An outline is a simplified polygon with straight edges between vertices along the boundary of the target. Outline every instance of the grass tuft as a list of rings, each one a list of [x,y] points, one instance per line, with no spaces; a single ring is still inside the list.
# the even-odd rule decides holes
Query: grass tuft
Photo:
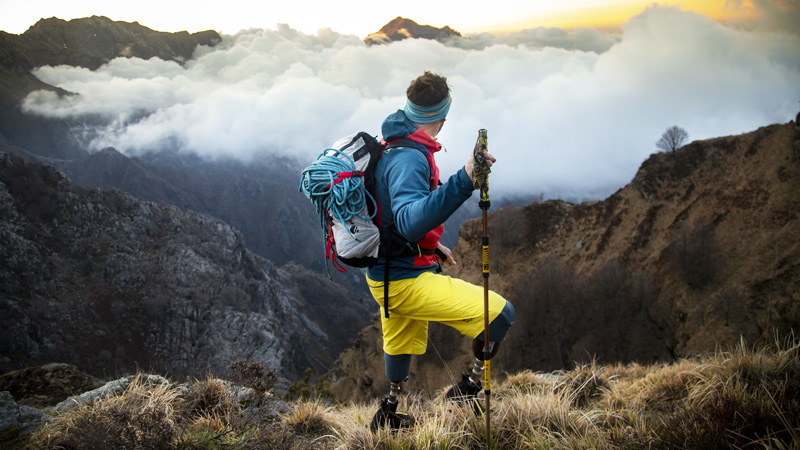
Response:
[[[284,415],[283,421],[289,428],[298,433],[303,434],[322,434],[327,433],[331,430],[333,423],[331,416],[333,413],[333,408],[324,404],[319,398],[314,400],[302,400],[295,404],[291,412]]]
[[[565,394],[571,403],[577,406],[586,406],[593,400],[599,398],[602,394],[603,388],[608,385],[608,381],[601,373],[601,369],[594,360],[589,364],[580,366],[573,370],[564,373],[560,383],[556,385],[556,391]]]

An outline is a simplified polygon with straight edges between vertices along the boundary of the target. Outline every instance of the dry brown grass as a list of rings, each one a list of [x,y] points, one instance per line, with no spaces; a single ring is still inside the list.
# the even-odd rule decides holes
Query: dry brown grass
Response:
[[[283,421],[289,428],[298,433],[303,434],[325,434],[331,430],[333,423],[333,408],[319,399],[312,400],[301,400],[294,404],[292,411],[284,416]]]
[[[282,450],[312,448],[306,445],[307,439],[297,438],[283,423],[266,420],[257,413],[257,402],[239,403],[229,383],[209,377],[181,387],[170,383],[156,384],[148,382],[146,376],[138,376],[123,394],[80,405],[61,414],[32,436],[25,445],[31,449],[72,449],[95,450],[120,449],[178,450],[201,449],[265,449]]]
[[[178,436],[179,432],[175,419],[175,408],[178,392],[166,384],[156,385],[148,383],[144,377],[138,377],[122,395],[107,398],[97,402],[80,405],[66,412],[34,435],[29,443],[31,448],[52,449],[64,448],[68,449],[135,448],[160,449],[169,449]]]
[[[602,367],[594,363],[556,374],[522,372],[509,376],[494,389],[491,415],[493,448],[512,449],[565,449],[780,448],[800,448],[800,372],[799,343],[794,340],[763,349],[748,349],[743,344],[731,350],[668,364],[645,366],[635,364]],[[338,448],[391,449],[445,448],[466,449],[485,448],[485,420],[475,417],[469,408],[442,408],[438,401],[413,398],[411,410],[420,420],[414,429],[395,432],[383,431],[373,436],[366,428],[375,406],[355,405],[337,407],[335,415],[339,417],[332,430]]]
[[[491,417],[492,449],[704,449],[755,448],[800,449],[800,342],[793,340],[761,350],[744,346],[670,364],[644,366],[635,364],[604,367],[592,363],[566,372],[550,374],[523,372],[508,376],[493,389]],[[385,430],[372,434],[368,427],[378,403],[334,405],[322,399],[297,401],[277,422],[265,422],[249,412],[255,405],[234,403],[226,382],[207,378],[181,391],[171,384],[154,385],[138,380],[122,395],[78,407],[59,416],[29,441],[31,448],[256,449],[445,449],[468,450],[485,448],[485,419],[477,416],[468,405],[441,404],[441,395],[427,399],[416,393],[403,398],[403,408],[418,418],[416,427],[397,431]]]

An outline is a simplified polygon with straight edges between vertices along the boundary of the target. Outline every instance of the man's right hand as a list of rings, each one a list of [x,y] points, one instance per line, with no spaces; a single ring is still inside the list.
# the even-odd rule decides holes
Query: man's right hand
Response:
[[[476,159],[476,154],[473,152],[471,152],[465,165],[465,170],[472,181],[475,182],[475,176],[474,178]],[[480,152],[483,156],[486,166],[490,167],[496,162],[496,158],[488,152]]]

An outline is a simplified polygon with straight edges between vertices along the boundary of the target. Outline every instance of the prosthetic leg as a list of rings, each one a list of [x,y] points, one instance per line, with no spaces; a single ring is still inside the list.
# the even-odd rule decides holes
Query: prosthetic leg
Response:
[[[415,420],[413,416],[407,413],[397,411],[398,403],[398,396],[402,390],[402,383],[406,380],[399,382],[391,381],[389,396],[381,400],[380,407],[373,417],[370,426],[371,431],[375,432],[382,427],[388,427],[392,429],[398,429],[413,426]]]
[[[470,404],[477,415],[483,415],[484,409],[477,397],[483,387],[481,382],[484,372],[484,359],[483,355],[484,345],[484,341],[475,337],[472,344],[472,348],[475,359],[472,369],[470,373],[463,373],[461,381],[447,391],[444,397],[444,401],[455,402],[461,402]],[[499,347],[500,342],[490,342],[491,355],[490,358],[496,354]]]

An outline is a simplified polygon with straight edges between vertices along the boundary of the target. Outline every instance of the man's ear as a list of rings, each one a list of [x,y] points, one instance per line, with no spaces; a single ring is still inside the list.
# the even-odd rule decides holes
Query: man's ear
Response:
[[[437,135],[442,130],[443,126],[446,121],[446,118],[443,118],[440,122],[439,129],[438,127]]]

